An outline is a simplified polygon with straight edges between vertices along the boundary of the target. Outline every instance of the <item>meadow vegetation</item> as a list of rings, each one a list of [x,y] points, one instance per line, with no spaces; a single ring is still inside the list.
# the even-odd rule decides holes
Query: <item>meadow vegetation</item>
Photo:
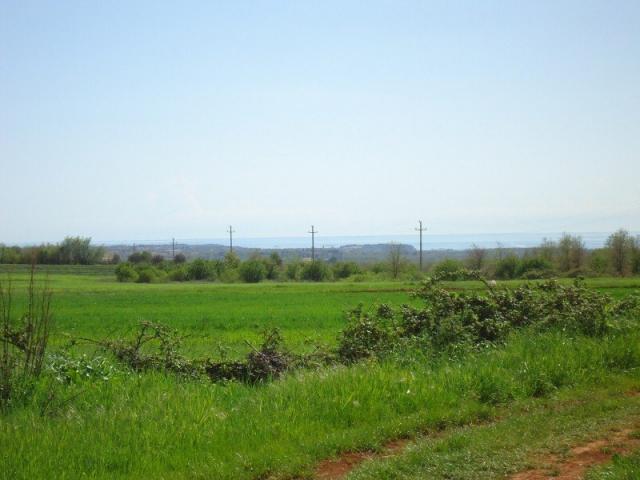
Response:
[[[632,280],[581,281],[505,282],[494,285],[475,272],[457,271],[414,285],[392,282],[387,285],[358,283],[263,285],[172,284],[140,285],[113,282],[109,273],[84,277],[50,273],[52,294],[61,295],[63,316],[57,324],[41,373],[29,377],[29,389],[18,389],[0,418],[1,470],[3,478],[63,478],[72,472],[95,478],[219,478],[240,479],[312,477],[317,462],[343,451],[379,448],[386,440],[488,421],[533,402],[602,389],[624,392],[640,387],[640,334],[637,328],[638,301]],[[293,317],[266,322],[247,336],[242,328],[235,339],[245,347],[234,355],[213,336],[191,343],[189,339],[209,322],[199,321],[186,328],[176,296],[180,290],[188,301],[200,298],[199,308],[221,304],[222,312],[254,302],[255,307],[236,320],[239,325],[254,321],[271,297],[283,303],[281,311],[294,310]],[[151,303],[145,314],[160,313],[151,321],[130,320],[128,333],[97,329],[88,317],[93,313],[114,308],[113,328],[121,311],[116,306],[146,295]],[[328,319],[324,339],[289,343],[296,338],[297,313],[315,311],[318,326]],[[25,308],[29,295],[16,293],[30,283],[28,274],[14,273],[14,307]],[[63,336],[59,326],[77,326],[71,335]],[[65,317],[76,302],[79,317]],[[261,341],[256,333],[266,326],[268,331]],[[162,316],[163,304],[174,305]],[[316,320],[306,320],[311,332]],[[339,313],[350,306],[345,320]]]

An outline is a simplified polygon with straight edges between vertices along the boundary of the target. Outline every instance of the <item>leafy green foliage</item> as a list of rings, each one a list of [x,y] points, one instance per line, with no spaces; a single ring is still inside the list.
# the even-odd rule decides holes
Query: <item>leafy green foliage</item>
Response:
[[[581,280],[576,280],[573,285],[566,286],[552,280],[534,284],[526,283],[515,288],[496,288],[474,271],[447,271],[438,277],[430,277],[413,295],[424,302],[424,307],[404,305],[395,311],[385,304],[370,312],[364,312],[361,306],[349,313],[348,322],[339,339],[338,354],[344,361],[352,361],[390,351],[404,339],[419,337],[426,340],[432,348],[439,350],[503,342],[514,329],[529,327],[541,330],[558,329],[593,336],[601,335],[616,327],[618,319],[640,313],[640,300],[635,295],[616,302],[608,296],[587,288]],[[441,279],[459,278],[473,278],[484,282],[487,287],[486,292],[470,291],[452,291],[441,286]]]
[[[212,275],[212,270],[210,264],[206,261],[202,259],[196,259],[188,265],[187,271],[187,275],[189,279],[194,280],[204,280],[210,278]]]
[[[249,283],[257,283],[261,281],[266,277],[267,273],[267,269],[264,262],[257,258],[253,258],[242,263],[239,269],[239,273],[240,277],[244,282]]]
[[[303,280],[319,282],[331,278],[331,272],[326,263],[318,260],[310,262],[304,264],[302,270],[301,277]]]
[[[127,263],[121,263],[116,267],[115,271],[116,277],[119,282],[136,282],[138,279],[138,274],[131,264]]]

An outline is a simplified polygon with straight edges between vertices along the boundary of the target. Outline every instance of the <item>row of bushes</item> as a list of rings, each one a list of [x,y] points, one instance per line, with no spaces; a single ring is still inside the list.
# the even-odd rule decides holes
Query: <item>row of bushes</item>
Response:
[[[156,261],[131,261],[119,264],[115,271],[118,281],[123,282],[153,283],[167,281],[185,281],[198,280],[219,281],[227,283],[240,281],[248,283],[257,283],[264,280],[290,280],[321,281],[347,278],[362,272],[361,267],[353,262],[338,262],[330,264],[320,261],[307,262],[299,261],[290,262],[285,265],[277,254],[273,254],[268,257],[254,257],[242,262],[238,257],[232,254],[227,254],[223,260],[209,260],[197,259],[190,262],[170,262],[163,259]]]
[[[159,369],[192,376],[206,375],[213,381],[237,380],[252,383],[273,379],[292,369],[333,364],[351,364],[370,357],[386,356],[417,348],[424,353],[446,353],[450,355],[504,343],[510,334],[519,329],[528,328],[538,331],[558,330],[567,333],[598,337],[624,327],[626,319],[636,318],[640,311],[640,296],[635,294],[618,301],[605,294],[589,289],[579,279],[567,287],[553,280],[534,284],[524,284],[514,288],[497,288],[475,271],[463,270],[455,273],[456,277],[483,281],[486,291],[449,291],[441,286],[441,280],[450,280],[450,275],[428,278],[413,295],[424,302],[422,306],[403,305],[394,307],[384,304],[374,305],[369,311],[360,306],[349,312],[347,324],[340,334],[336,348],[317,347],[311,354],[295,354],[287,350],[278,331],[266,332],[263,344],[259,348],[254,347],[244,360],[236,361],[188,360],[179,353],[179,337],[176,331],[160,325],[145,322],[136,338],[129,341],[99,341],[100,345],[134,370]]]

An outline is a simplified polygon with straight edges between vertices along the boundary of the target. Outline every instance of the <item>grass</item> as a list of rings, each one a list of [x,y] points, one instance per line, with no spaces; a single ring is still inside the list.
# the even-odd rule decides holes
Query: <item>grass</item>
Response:
[[[561,394],[548,401],[534,401],[527,404],[526,408],[509,413],[505,419],[492,424],[460,428],[440,438],[425,438],[414,443],[401,455],[393,459],[368,461],[348,476],[349,480],[399,479],[466,480],[485,480],[506,479],[512,474],[523,471],[538,463],[545,454],[566,452],[571,445],[581,444],[595,438],[605,438],[612,429],[640,424],[640,399],[621,394],[618,387],[605,390],[591,389],[584,391],[572,391]],[[613,468],[609,467],[589,476],[589,480],[621,479],[637,479],[638,463],[631,467],[637,457],[625,461],[615,460]],[[549,478],[553,477],[554,471],[549,469]],[[614,471],[623,476],[611,476]],[[623,472],[636,472],[627,476]]]
[[[614,456],[613,461],[608,465],[594,469],[588,473],[586,480],[637,480],[640,476],[640,452],[636,452],[626,456]]]
[[[224,284],[201,282],[150,284],[116,283],[112,266],[43,266],[52,287],[56,326],[53,338],[54,346],[66,342],[64,334],[95,338],[125,335],[136,327],[140,320],[149,320],[170,325],[188,335],[185,341],[186,352],[194,356],[216,356],[219,343],[230,349],[230,356],[240,356],[248,351],[244,341],[258,342],[262,331],[275,326],[281,329],[287,343],[296,350],[304,350],[308,340],[332,344],[344,324],[344,312],[362,302],[367,306],[376,302],[400,303],[411,302],[408,293],[416,287],[415,283],[404,282],[271,283],[251,284]],[[619,298],[635,289],[640,289],[640,279],[598,278],[588,280],[588,285]],[[0,271],[11,271],[18,304],[22,299],[23,286],[27,279],[27,266],[0,266]],[[454,282],[447,284],[450,288],[471,289],[482,288],[480,282]],[[503,282],[512,285],[520,281]]]
[[[77,386],[81,394],[66,404],[62,399],[55,415],[41,416],[36,403],[15,410],[0,423],[1,463],[5,478],[63,478],[71,474],[93,478],[205,478],[232,479],[285,478],[310,476],[316,463],[341,451],[378,448],[388,439],[492,419],[504,412],[505,405],[517,405],[572,388],[607,386],[619,392],[640,387],[640,378],[634,369],[640,366],[640,334],[636,333],[599,340],[583,338],[570,339],[561,334],[534,335],[523,333],[514,337],[506,348],[487,351],[458,361],[415,358],[295,374],[262,387],[187,382],[163,374],[123,375],[108,381]]]
[[[302,350],[307,339],[332,344],[344,321],[344,312],[361,302],[368,304],[376,301],[399,303],[408,301],[408,291],[414,287],[407,283],[325,283],[319,284],[303,283],[222,284],[203,282],[148,284],[118,283],[112,273],[96,273],[95,267],[75,268],[83,274],[49,273],[49,280],[53,293],[56,329],[53,342],[58,344],[64,341],[63,334],[96,338],[124,335],[136,327],[140,320],[150,320],[170,325],[189,336],[185,340],[186,351],[195,356],[214,355],[217,343],[224,344],[237,354],[246,353],[244,338],[257,343],[263,330],[278,326],[285,334],[285,340],[294,348]],[[17,272],[12,275],[16,300],[20,301],[26,274]]]
[[[640,331],[630,331],[602,339],[573,338],[561,333],[535,334],[523,331],[513,336],[505,347],[456,358],[434,358],[416,353],[377,363],[299,372],[267,385],[252,387],[240,384],[219,385],[185,380],[161,373],[130,374],[123,371],[105,380],[87,380],[61,387],[51,376],[44,377],[31,401],[0,417],[0,479],[70,478],[214,478],[221,479],[310,478],[318,461],[348,450],[379,449],[387,440],[496,420],[515,412],[524,417],[540,407],[545,412],[521,422],[534,422],[541,430],[557,405],[590,397],[589,405],[556,425],[575,425],[579,432],[588,414],[599,422],[637,411],[637,400],[620,394],[640,387]],[[293,348],[303,350],[306,338],[332,343],[343,324],[343,311],[360,303],[387,302],[397,304],[409,301],[408,293],[415,285],[400,282],[307,284],[303,283],[261,284],[170,283],[146,285],[117,283],[109,267],[58,267],[50,269],[49,278],[54,294],[55,319],[54,350],[65,342],[65,333],[96,338],[126,334],[142,319],[166,323],[188,334],[185,353],[190,356],[214,355],[217,342],[230,345],[236,355],[243,352],[242,339],[256,340],[262,329],[276,325]],[[589,284],[618,298],[640,286],[639,279],[593,279]],[[425,467],[416,459],[391,468],[409,476],[376,476],[366,470],[385,472],[386,465],[371,465],[356,474],[368,478],[416,478]],[[500,464],[500,439],[493,450],[482,450],[482,444],[460,439],[460,448],[475,448]],[[17,303],[23,302],[24,271],[13,273]],[[455,282],[448,288],[481,288],[476,282]],[[511,469],[525,461],[527,450],[511,460]],[[460,478],[484,478],[467,473]]]

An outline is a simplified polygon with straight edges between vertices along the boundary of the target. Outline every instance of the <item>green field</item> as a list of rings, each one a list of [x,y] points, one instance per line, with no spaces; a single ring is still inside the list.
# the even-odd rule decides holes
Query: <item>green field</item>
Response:
[[[376,451],[393,438],[413,438],[416,445],[394,460],[371,460],[352,472],[353,478],[503,478],[522,469],[544,445],[562,445],[605,432],[610,427],[640,418],[640,397],[628,393],[640,390],[640,330],[629,327],[598,339],[559,332],[515,332],[505,344],[453,358],[398,354],[382,361],[296,372],[266,385],[214,384],[206,380],[193,381],[162,372],[135,373],[119,367],[105,379],[82,381],[63,387],[45,379],[32,399],[0,417],[0,479],[58,478],[267,479],[315,478],[318,463],[346,451]],[[306,338],[333,344],[344,325],[344,311],[359,304],[412,302],[408,292],[417,286],[407,283],[264,283],[256,285],[203,283],[117,284],[110,268],[67,268],[50,270],[48,276],[54,296],[55,330],[52,336],[54,351],[68,341],[68,335],[96,338],[126,336],[143,319],[166,323],[185,333],[186,356],[217,356],[217,344],[229,345],[236,356],[248,349],[243,340],[257,342],[262,329],[276,326],[293,349],[304,350]],[[587,285],[620,299],[640,287],[640,279],[590,279]],[[24,303],[25,271],[11,273],[17,304]],[[452,289],[481,289],[481,283],[459,282],[446,284]],[[531,440],[522,449],[509,449],[509,442],[525,435]],[[471,461],[485,466],[472,471]],[[79,350],[89,352],[94,348],[84,344]]]
[[[57,344],[67,340],[64,334],[98,339],[129,334],[141,320],[148,320],[173,326],[187,336],[184,341],[186,351],[198,356],[215,355],[219,344],[229,347],[232,355],[246,352],[247,347],[244,341],[257,342],[265,329],[275,327],[281,329],[287,343],[293,349],[306,349],[305,342],[310,341],[332,344],[344,324],[345,311],[360,304],[388,303],[397,304],[413,302],[409,294],[419,284],[406,282],[267,283],[251,284],[225,284],[206,282],[175,282],[156,284],[117,283],[113,274],[113,267],[89,266],[41,266],[41,278],[47,277],[53,293],[56,330],[52,340]],[[588,285],[618,298],[640,287],[640,279],[596,278],[587,280]],[[23,295],[28,276],[26,266],[3,266],[4,276],[10,271],[18,304]],[[449,288],[458,289],[483,288],[479,282],[453,282],[447,284]],[[517,285],[522,280],[499,282],[499,285]]]

